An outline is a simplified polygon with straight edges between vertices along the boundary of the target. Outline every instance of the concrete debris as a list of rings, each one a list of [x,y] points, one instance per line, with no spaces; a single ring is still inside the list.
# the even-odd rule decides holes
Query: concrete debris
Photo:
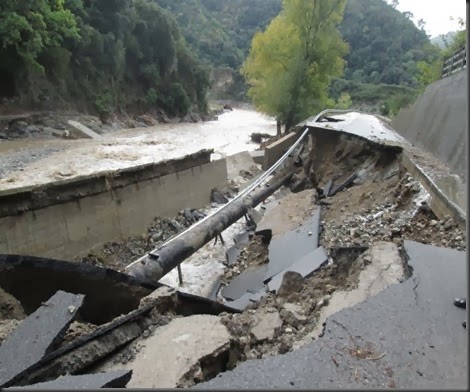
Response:
[[[228,361],[231,337],[226,328],[217,316],[203,315],[196,315],[188,317],[174,319],[168,324],[157,329],[154,334],[143,341],[136,341],[133,345],[141,345],[140,349],[133,360],[125,364],[115,365],[109,361],[100,366],[101,370],[110,370],[118,368],[133,369],[133,376],[128,386],[132,388],[173,388],[190,385],[197,381],[201,381],[215,376]]]
[[[96,330],[97,326],[92,324],[77,321],[73,321],[69,327],[62,342],[62,346],[67,344],[72,341],[81,336],[88,335],[92,333],[92,332]]]
[[[88,263],[97,266],[111,268],[119,271],[123,271],[130,261],[134,260],[148,253],[156,248],[160,244],[192,225],[196,221],[201,219],[206,216],[203,212],[193,209],[186,209],[179,212],[177,216],[173,218],[163,218],[157,217],[149,227],[146,234],[129,238],[125,241],[121,242],[113,242],[107,243],[98,250],[92,252],[85,257],[78,259],[83,263]]]
[[[299,329],[299,327],[307,322],[307,318],[304,314],[303,308],[299,305],[291,303],[284,303],[280,313],[282,318],[287,324],[292,326],[297,329]]]
[[[254,341],[256,343],[268,341],[271,341],[280,334],[282,325],[282,321],[277,310],[273,308],[269,308],[265,309],[262,309],[256,312],[254,316],[254,324],[251,330],[251,334]]]
[[[63,337],[68,327],[83,303],[84,296],[58,291],[55,295],[29,316],[5,339],[0,347],[0,386],[4,387],[12,385],[14,381],[24,374],[28,369],[39,361],[59,344]],[[71,306],[75,309],[71,313],[67,308]]]
[[[81,375],[70,375],[61,377],[53,381],[39,383],[21,387],[12,387],[6,389],[8,390],[27,390],[31,389],[44,390],[54,390],[89,389],[112,388],[125,388],[132,376],[132,371],[117,370],[112,372]]]
[[[164,313],[169,311],[173,311],[177,308],[179,299],[176,289],[166,286],[162,286],[147,296],[141,299],[140,303],[140,307],[152,306],[161,313]]]
[[[218,190],[215,187],[211,192],[211,202],[213,202],[219,204],[224,204],[228,203],[228,199]]]
[[[8,319],[21,320],[26,317],[24,310],[20,302],[15,297],[4,290],[0,287],[0,320]]]
[[[288,297],[293,293],[301,291],[303,283],[303,278],[301,274],[297,272],[293,271],[287,271],[283,274],[281,283],[279,288],[276,293],[281,297]]]

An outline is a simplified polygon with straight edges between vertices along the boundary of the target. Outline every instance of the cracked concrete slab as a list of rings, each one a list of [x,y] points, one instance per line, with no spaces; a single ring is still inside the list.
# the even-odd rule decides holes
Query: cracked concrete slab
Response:
[[[142,346],[136,355],[135,359],[125,365],[115,365],[111,360],[100,367],[100,371],[111,370],[117,367],[133,370],[133,376],[127,387],[134,388],[175,388],[187,378],[200,371],[201,361],[204,360],[207,366],[211,357],[215,358],[230,349],[230,334],[217,316],[205,315],[195,315],[187,317],[174,319],[168,324],[157,329],[153,335],[144,340],[139,341]]]
[[[393,284],[365,301],[332,315],[327,319],[323,337],[293,352],[264,359],[247,361],[209,381],[196,385],[197,389],[242,388],[328,388],[349,388],[464,389],[468,389],[467,360],[467,331],[461,326],[467,312],[452,305],[453,298],[462,296],[466,289],[466,252],[405,241],[404,247],[409,257],[409,263],[413,269],[413,276],[400,284]]]
[[[296,272],[300,273],[303,278],[311,276],[321,265],[328,261],[328,257],[323,247],[319,247],[312,252],[303,257],[299,260],[295,262],[290,266],[273,277],[268,283],[268,287],[269,291],[277,292],[281,285],[283,280],[284,275],[287,271]]]
[[[6,389],[8,390],[27,390],[31,389],[44,390],[51,390],[89,389],[112,388],[125,388],[132,375],[132,371],[128,370],[120,370],[111,372],[103,373],[79,375],[72,375],[64,376],[52,381],[44,382],[21,387],[12,387]]]
[[[5,387],[11,385],[34,365],[55,348],[61,341],[66,332],[68,327],[75,317],[83,302],[84,296],[59,291],[25,319],[20,324],[2,343],[0,347],[0,386]]]

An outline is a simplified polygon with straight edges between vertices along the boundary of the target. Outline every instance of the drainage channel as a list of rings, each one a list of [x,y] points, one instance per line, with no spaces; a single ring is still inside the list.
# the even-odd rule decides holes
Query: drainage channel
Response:
[[[341,309],[364,301],[392,285],[399,284],[410,276],[403,244],[404,239],[464,249],[465,236],[451,219],[438,220],[426,204],[426,191],[400,166],[397,150],[377,147],[374,143],[325,130],[302,131],[308,138],[299,154],[303,165],[296,170],[289,183],[279,189],[256,209],[255,226],[238,221],[233,243],[206,243],[205,247],[212,246],[231,253],[224,261],[218,285],[211,293],[211,299],[179,290],[176,278],[173,288],[158,282],[145,282],[125,274],[85,263],[56,262],[56,275],[42,287],[53,287],[34,298],[11,292],[13,286],[22,288],[29,283],[19,278],[27,273],[31,276],[52,267],[53,260],[11,256],[2,260],[2,273],[17,270],[16,283],[7,289],[3,286],[13,277],[0,282],[10,310],[25,327],[21,331],[4,322],[1,328],[10,328],[3,341],[16,341],[18,347],[35,328],[34,319],[43,322],[42,328],[47,330],[49,323],[63,325],[61,331],[39,350],[34,351],[35,361],[25,362],[17,352],[16,372],[0,373],[1,386],[18,386],[53,380],[62,375],[75,375],[101,372],[118,384],[130,387],[189,387],[210,379],[248,359],[262,358],[287,353],[321,338],[325,319]],[[89,287],[81,296],[55,293],[66,274]],[[174,228],[173,240],[161,242],[168,246],[209,221],[208,218],[188,231],[181,224]],[[160,229],[175,223],[176,219],[156,220],[156,230],[148,232],[161,240]],[[133,299],[124,308],[106,309],[113,302],[125,304],[126,295]],[[265,178],[241,193],[244,197],[259,188]],[[0,364],[12,357],[12,352],[2,352],[3,344],[0,348]],[[115,256],[104,251],[100,261],[105,265]],[[114,244],[115,249],[125,248],[127,244]],[[189,259],[198,259],[197,248]],[[145,258],[156,247],[144,251]],[[101,311],[102,319],[91,317]],[[71,293],[79,293],[81,288],[71,289]],[[97,380],[108,386],[110,380]],[[218,230],[207,241],[218,237]],[[38,287],[43,279],[38,274]],[[223,208],[211,207],[220,213]],[[119,292],[123,299],[115,300]],[[51,313],[51,309],[64,310]]]

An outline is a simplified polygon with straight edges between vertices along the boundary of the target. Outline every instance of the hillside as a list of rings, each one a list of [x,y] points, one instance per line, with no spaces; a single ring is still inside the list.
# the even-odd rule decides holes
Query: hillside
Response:
[[[104,117],[113,113],[148,111],[162,108],[172,115],[183,116],[193,108],[202,112],[206,110],[206,91],[209,85],[209,76],[182,38],[177,23],[170,13],[160,7],[152,0],[65,0],[59,1],[43,0],[1,1],[0,10],[0,97],[4,109],[73,109],[97,113]]]
[[[341,31],[345,40],[349,45],[350,51],[346,57],[347,63],[343,79],[332,88],[332,95],[336,99],[342,91],[349,91],[357,100],[376,101],[383,98],[383,94],[376,95],[372,86],[391,85],[405,87],[399,91],[407,94],[418,86],[417,74],[417,63],[436,53],[425,32],[417,28],[407,16],[382,0],[349,0],[346,9]],[[155,0],[161,6],[171,11],[175,16],[188,43],[202,60],[214,68],[232,68],[236,84],[238,75],[236,71],[242,63],[249,49],[252,36],[258,30],[263,30],[267,25],[281,10],[281,0],[235,0],[229,1],[207,0]],[[355,94],[359,90],[368,90],[363,94]],[[225,71],[226,82],[230,80]]]

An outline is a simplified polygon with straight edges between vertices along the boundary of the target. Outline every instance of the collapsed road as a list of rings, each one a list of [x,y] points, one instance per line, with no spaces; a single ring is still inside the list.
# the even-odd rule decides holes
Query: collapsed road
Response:
[[[460,325],[465,316],[450,303],[464,291],[466,234],[453,217],[438,218],[429,205],[429,194],[400,163],[401,148],[331,130],[310,129],[299,154],[302,164],[295,167],[289,159],[289,179],[251,212],[253,219],[244,222],[242,209],[236,224],[239,232],[220,227],[201,238],[188,259],[180,258],[165,271],[182,261],[181,269],[196,262],[209,265],[207,249],[216,249],[221,273],[214,281],[214,290],[205,296],[184,292],[176,281],[173,288],[161,283],[166,279],[143,280],[122,273],[130,261],[129,253],[140,259],[185,231],[183,226],[173,226],[171,234],[154,232],[172,226],[160,219],[158,229],[149,230],[148,239],[155,238],[136,254],[136,239],[105,247],[99,253],[99,265],[91,266],[92,257],[56,269],[53,293],[37,286],[46,303],[57,290],[84,295],[83,303],[64,333],[41,358],[10,379],[4,386],[24,386],[47,382],[68,381],[67,373],[74,377],[101,374],[103,386],[112,377],[129,387],[255,387],[344,387],[353,386],[390,387],[438,387],[461,388],[467,385],[465,368],[466,344],[465,331]],[[2,308],[7,310],[1,326],[10,329],[3,339],[14,338],[15,326],[29,320],[33,312],[45,307],[0,282],[4,290]],[[129,293],[128,308],[108,312],[107,318],[92,317],[112,303],[112,292],[96,307],[99,296],[90,275],[97,276],[110,287]],[[17,276],[47,268],[47,262],[28,257],[21,259],[10,256],[0,261],[14,270],[21,266]],[[76,287],[71,287],[72,281],[60,278],[74,269],[82,271]],[[187,221],[189,228],[198,218],[193,210],[191,217],[181,214],[178,219]],[[221,233],[225,242],[206,243]]]

